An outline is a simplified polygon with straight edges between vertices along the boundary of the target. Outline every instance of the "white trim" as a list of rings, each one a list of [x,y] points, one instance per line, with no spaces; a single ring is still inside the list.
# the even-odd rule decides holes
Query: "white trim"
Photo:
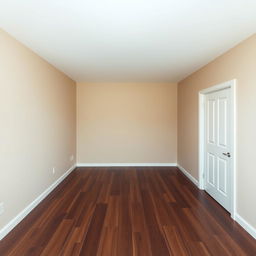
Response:
[[[204,107],[205,99],[204,94],[203,94],[199,92],[199,136],[199,160],[198,158],[199,166],[199,189],[204,190],[204,157],[202,157],[204,154],[204,143],[202,143],[205,137],[204,120]]]
[[[200,91],[199,94],[199,132],[198,130],[199,143],[199,188],[204,190],[204,132],[204,110],[205,106],[204,102],[205,94],[229,88],[231,89],[231,97],[233,108],[232,118],[232,122],[231,127],[233,127],[232,135],[233,139],[233,148],[231,151],[232,159],[231,163],[231,167],[233,170],[231,178],[232,179],[231,184],[231,191],[232,189],[231,197],[232,195],[231,204],[231,217],[235,220],[236,208],[236,144],[236,129],[237,124],[236,119],[236,115],[237,111],[236,106],[236,79],[229,81],[211,87]]]
[[[1,240],[17,225],[37,206],[41,201],[45,198],[62,182],[76,167],[76,165],[74,165],[68,170],[51,185],[41,194],[32,202],[15,217],[0,230],[0,240]]]
[[[237,213],[235,213],[235,221],[240,224],[242,228],[244,228],[255,240],[256,238],[256,229],[250,224],[245,220]]]
[[[200,91],[198,92],[201,94],[207,94],[218,91],[228,88],[229,88],[235,85],[236,83],[236,79],[232,79],[234,80],[227,81],[213,86],[207,88]]]
[[[77,167],[176,167],[177,165],[177,163],[77,163]]]
[[[198,188],[199,184],[198,180],[193,177],[190,173],[181,166],[178,164],[177,165],[177,166],[182,173],[187,177],[191,180],[189,181],[192,181]]]

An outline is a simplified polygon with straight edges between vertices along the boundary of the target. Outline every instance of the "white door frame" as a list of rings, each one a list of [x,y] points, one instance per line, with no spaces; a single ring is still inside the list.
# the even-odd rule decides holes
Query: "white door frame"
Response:
[[[211,87],[203,90],[199,91],[199,145],[199,188],[203,190],[205,189],[205,183],[204,176],[205,178],[204,172],[205,154],[205,95],[213,92],[229,88],[231,89],[231,99],[232,109],[233,113],[231,113],[231,128],[233,128],[231,132],[231,137],[233,141],[233,147],[230,151],[232,157],[230,161],[231,177],[231,217],[235,220],[236,206],[236,81],[235,79]]]

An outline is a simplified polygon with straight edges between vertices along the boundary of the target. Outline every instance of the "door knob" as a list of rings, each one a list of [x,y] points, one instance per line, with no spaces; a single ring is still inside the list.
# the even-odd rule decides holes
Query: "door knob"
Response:
[[[231,157],[231,155],[228,151],[227,153],[224,153],[222,154],[228,157]]]

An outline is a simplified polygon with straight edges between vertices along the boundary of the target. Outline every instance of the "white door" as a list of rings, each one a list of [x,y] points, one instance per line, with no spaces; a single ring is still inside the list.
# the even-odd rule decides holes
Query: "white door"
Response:
[[[232,138],[231,115],[232,111],[231,96],[231,89],[227,88],[222,90],[206,94],[205,99],[205,137],[205,186],[205,190],[228,211],[231,212],[231,166]]]

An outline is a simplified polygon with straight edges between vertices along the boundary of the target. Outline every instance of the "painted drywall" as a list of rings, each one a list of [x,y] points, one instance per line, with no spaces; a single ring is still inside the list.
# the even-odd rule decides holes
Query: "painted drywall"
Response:
[[[177,152],[177,84],[158,83],[160,84],[148,83],[77,83],[77,157],[78,163],[176,163]]]
[[[178,88],[178,163],[188,171],[193,177],[198,178],[198,92],[203,89],[233,79],[237,79],[237,208],[238,214],[244,218],[247,222],[256,228],[256,206],[255,202],[256,188],[255,184],[256,174],[254,164],[256,158],[256,154],[254,142],[256,141],[256,118],[255,114],[256,104],[256,34],[240,44],[179,83]]]
[[[76,99],[75,83],[70,79],[0,29],[0,120],[1,120],[0,131],[0,202],[4,202],[4,212],[0,217],[0,230],[45,190],[75,163],[76,139],[76,121],[76,107],[75,103]],[[74,155],[74,159],[70,161],[70,155]],[[53,167],[55,167],[55,176],[52,172]]]

